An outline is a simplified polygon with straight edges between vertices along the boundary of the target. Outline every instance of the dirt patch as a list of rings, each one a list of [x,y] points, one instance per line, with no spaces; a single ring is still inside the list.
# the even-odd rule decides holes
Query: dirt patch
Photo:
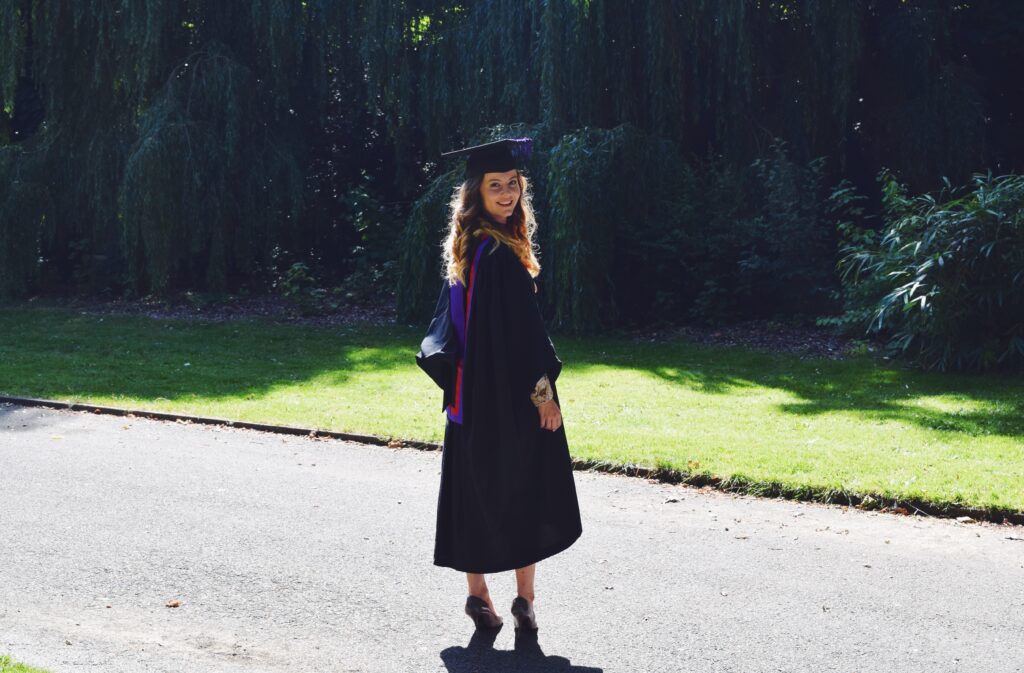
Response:
[[[349,304],[335,312],[322,315],[303,315],[295,304],[286,298],[274,295],[257,296],[229,296],[225,299],[217,301],[186,297],[171,299],[160,299],[149,297],[134,300],[85,298],[32,298],[30,305],[73,309],[85,314],[98,315],[125,315],[142,316],[157,319],[198,320],[217,322],[244,319],[258,319],[293,324],[321,325],[380,324],[393,324],[396,319],[393,301],[375,304]]]
[[[651,332],[636,332],[631,336],[636,343],[651,343],[683,339],[689,341],[709,345],[742,347],[754,350],[791,353],[810,358],[843,359],[856,350],[875,352],[881,349],[881,344],[836,334],[828,328],[789,325],[775,321],[759,320],[738,323],[726,326],[679,326]]]

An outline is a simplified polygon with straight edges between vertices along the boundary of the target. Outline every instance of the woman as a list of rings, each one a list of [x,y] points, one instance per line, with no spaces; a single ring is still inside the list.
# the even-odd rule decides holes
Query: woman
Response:
[[[433,564],[466,572],[469,592],[465,610],[479,628],[497,628],[503,623],[491,599],[484,574],[515,570],[518,594],[511,605],[517,629],[536,631],[534,580],[537,562],[570,547],[582,532],[573,474],[555,383],[562,365],[546,332],[535,296],[534,278],[541,270],[534,251],[535,222],[530,204],[529,183],[518,166],[530,156],[531,140],[516,138],[442,154],[467,157],[465,179],[452,197],[449,229],[442,252],[445,277],[433,319],[416,361],[444,391],[443,406],[446,418]]]

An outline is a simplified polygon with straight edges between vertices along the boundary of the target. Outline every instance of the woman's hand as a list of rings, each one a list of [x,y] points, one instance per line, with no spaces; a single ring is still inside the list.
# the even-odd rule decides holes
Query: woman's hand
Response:
[[[539,414],[541,427],[555,432],[562,424],[562,416],[558,405],[553,399],[543,403],[537,407]]]

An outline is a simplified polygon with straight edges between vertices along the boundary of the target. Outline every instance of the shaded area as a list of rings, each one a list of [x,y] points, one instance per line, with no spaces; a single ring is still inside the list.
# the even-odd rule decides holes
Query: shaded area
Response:
[[[46,424],[51,417],[37,414],[27,413],[24,407],[8,403],[0,399],[0,432],[30,432]]]
[[[509,651],[494,649],[494,641],[504,626],[497,629],[476,630],[467,647],[453,647],[443,650],[440,655],[449,673],[474,673],[478,671],[500,671],[508,673],[602,673],[604,669],[584,666],[575,666],[566,658],[554,655],[545,655],[539,642],[539,634],[532,634],[515,631],[514,649]]]
[[[410,367],[412,356],[405,349],[412,331],[378,326],[303,328],[252,320],[217,323],[121,317],[100,317],[55,310],[25,311],[0,311],[0,367],[4,369],[2,389],[8,392],[61,399],[94,395],[130,397],[149,400],[184,398],[256,397],[282,385],[291,385],[328,373],[332,384],[342,384],[361,373]]]

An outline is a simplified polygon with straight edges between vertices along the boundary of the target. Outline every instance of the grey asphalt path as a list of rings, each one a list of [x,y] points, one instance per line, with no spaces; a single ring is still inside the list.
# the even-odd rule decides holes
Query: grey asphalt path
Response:
[[[513,572],[489,576],[492,594],[507,623],[495,636],[475,635],[464,607],[465,576],[430,564],[440,453],[198,425],[0,405],[0,653],[58,672],[417,672],[422,671],[711,672],[1019,672],[1024,670],[1024,529],[874,513],[836,507],[745,497],[594,472],[576,472],[585,532],[572,548],[538,565],[536,609],[540,628],[538,641],[516,640],[509,608],[516,591]]]

